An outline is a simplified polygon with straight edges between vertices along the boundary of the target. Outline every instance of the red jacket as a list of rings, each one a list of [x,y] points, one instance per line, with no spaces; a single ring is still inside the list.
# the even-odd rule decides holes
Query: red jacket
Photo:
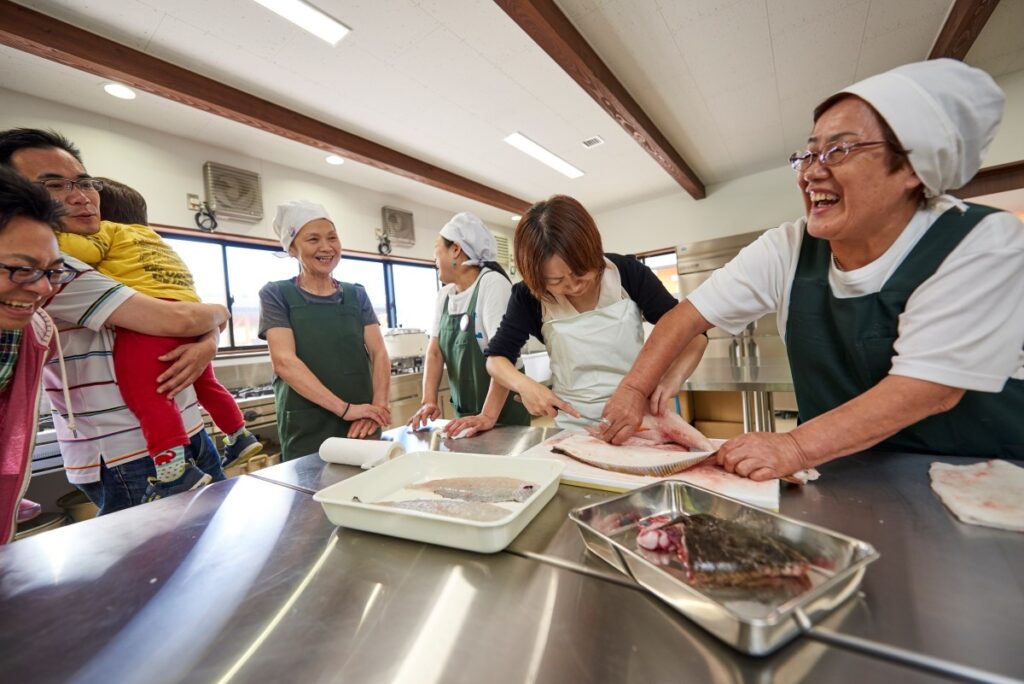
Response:
[[[6,390],[0,393],[0,545],[12,539],[15,531],[18,505],[28,486],[31,473],[30,464],[37,430],[38,406],[41,389],[41,375],[43,367],[52,354],[55,341],[55,326],[47,314],[40,309],[35,314],[30,325],[25,328],[13,376]]]

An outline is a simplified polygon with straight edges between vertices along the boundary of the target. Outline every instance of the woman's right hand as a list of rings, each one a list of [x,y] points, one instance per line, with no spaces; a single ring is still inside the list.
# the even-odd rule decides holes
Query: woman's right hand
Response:
[[[418,410],[410,419],[406,425],[413,430],[418,430],[424,427],[431,421],[438,418],[442,415],[440,409],[435,403],[429,402],[424,402]]]
[[[373,421],[383,428],[387,428],[390,421],[387,410],[381,407],[371,404],[349,404],[347,410],[343,410],[344,420],[351,422],[355,422],[364,419]]]
[[[538,416],[546,416],[555,417],[560,410],[579,419],[580,415],[572,405],[562,400],[550,389],[531,379],[524,390],[518,392],[520,399],[531,415]]]

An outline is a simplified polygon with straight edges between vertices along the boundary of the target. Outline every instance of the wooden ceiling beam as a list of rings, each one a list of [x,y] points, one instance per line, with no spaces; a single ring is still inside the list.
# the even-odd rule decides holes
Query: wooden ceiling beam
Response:
[[[943,58],[964,59],[998,4],[999,0],[955,0],[937,37],[928,58],[932,59]]]
[[[6,0],[0,0],[0,43],[75,68],[277,135],[492,206],[516,213],[523,213],[531,203],[369,140],[198,74]]]
[[[703,183],[596,53],[552,0],[495,0],[496,4],[503,10],[639,144],[671,176],[696,199],[703,199],[707,194]]]
[[[981,169],[970,182],[961,188],[950,193],[962,199],[1009,191],[1024,188],[1024,160]]]

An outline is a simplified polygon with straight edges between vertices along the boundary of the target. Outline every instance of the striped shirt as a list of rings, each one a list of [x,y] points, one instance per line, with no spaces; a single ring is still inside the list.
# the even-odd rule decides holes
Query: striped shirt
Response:
[[[118,466],[149,455],[137,418],[126,406],[116,383],[113,365],[114,332],[105,327],[107,319],[117,308],[134,295],[135,291],[91,269],[83,263],[65,255],[65,264],[82,272],[73,280],[61,287],[44,307],[57,325],[67,373],[67,380],[76,426],[75,435],[69,430],[60,367],[56,357],[45,366],[42,384],[52,408],[55,427],[68,479],[73,485],[99,481],[101,460],[109,467]],[[192,435],[204,426],[194,391],[189,388],[176,397],[188,435]]]

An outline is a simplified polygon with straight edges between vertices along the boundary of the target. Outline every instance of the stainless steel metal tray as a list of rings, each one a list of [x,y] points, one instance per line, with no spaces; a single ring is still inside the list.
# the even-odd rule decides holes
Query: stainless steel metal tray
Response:
[[[879,557],[872,545],[831,531],[757,508],[684,482],[667,480],[633,491],[616,498],[570,511],[570,518],[576,522],[588,549],[727,644],[750,655],[764,655],[776,650],[831,612],[857,590],[867,565]],[[784,582],[772,587],[710,587],[690,585],[682,565],[674,560],[666,566],[645,558],[636,544],[637,519],[661,513],[670,516],[703,513],[751,526],[790,544],[811,560],[810,586]]]

